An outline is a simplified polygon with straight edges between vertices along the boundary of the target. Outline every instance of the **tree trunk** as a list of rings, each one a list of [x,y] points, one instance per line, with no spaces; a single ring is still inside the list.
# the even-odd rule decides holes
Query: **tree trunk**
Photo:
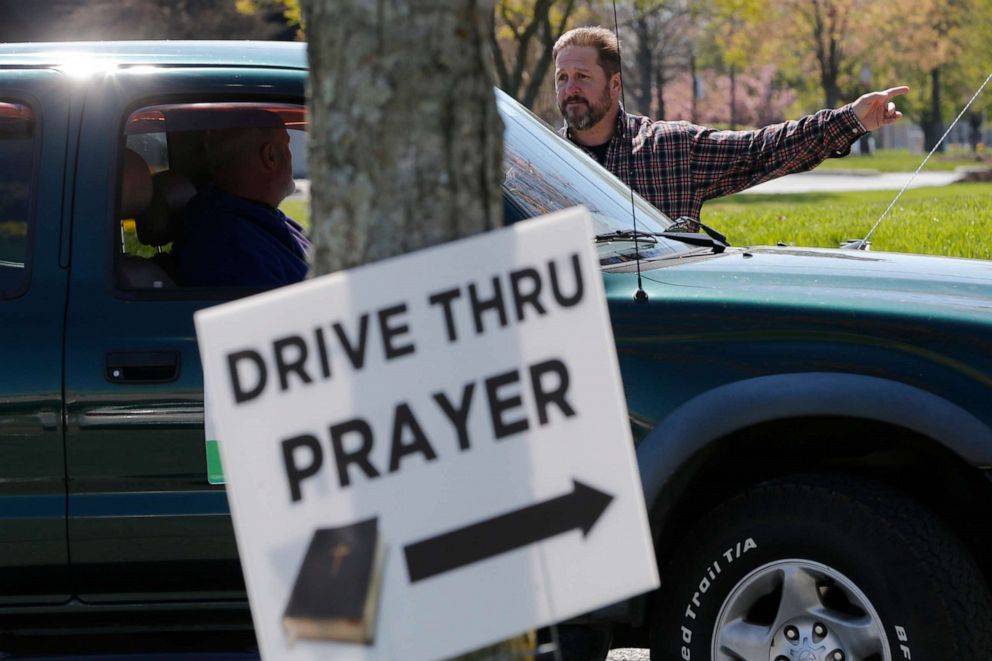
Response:
[[[502,221],[501,197],[502,127],[495,108],[492,83],[487,74],[489,39],[485,32],[493,0],[450,0],[440,3],[429,0],[304,0],[303,6],[307,23],[309,66],[311,208],[313,248],[312,273],[317,275],[374,261],[500,226]]]
[[[982,141],[982,129],[985,119],[985,115],[984,111],[970,111],[968,121],[970,129],[969,134],[969,144],[973,153],[978,153],[978,146]]]
[[[935,146],[942,135],[945,127],[942,119],[941,98],[940,67],[935,67],[930,71],[931,83],[931,104],[930,111],[923,127],[924,131],[925,148],[928,152]],[[946,146],[942,144],[938,151],[942,152],[946,150]]]
[[[635,57],[638,73],[638,84],[636,98],[637,107],[632,110],[648,116],[651,112],[652,85],[654,81],[653,66],[654,55],[650,41],[650,33],[645,16],[639,15],[635,24],[635,31],[637,35],[637,47],[635,53]]]
[[[665,84],[665,72],[662,63],[655,66],[655,90],[657,97],[657,107],[655,112],[651,117],[656,120],[664,120],[666,117],[666,107],[663,93]],[[693,81],[694,94],[695,92],[695,81]]]
[[[487,69],[490,41],[486,32],[493,0],[378,0],[302,0],[308,35],[309,79],[311,207],[313,249],[311,274],[319,275],[408,252],[500,226],[502,222],[501,196],[502,130]],[[521,651],[534,647],[530,633],[465,658],[522,658]]]
[[[698,124],[698,102],[700,98],[700,87],[698,79],[696,56],[694,52],[690,52],[690,71],[692,82],[691,123]]]
[[[730,88],[730,130],[736,130],[737,124],[736,75],[736,69],[735,65],[731,65],[729,74]]]

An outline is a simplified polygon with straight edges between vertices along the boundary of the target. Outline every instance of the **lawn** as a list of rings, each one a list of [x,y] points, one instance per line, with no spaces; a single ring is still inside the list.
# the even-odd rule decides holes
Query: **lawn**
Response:
[[[792,194],[786,195],[738,195],[709,202],[703,208],[702,221],[725,233],[734,245],[774,245],[779,242],[791,245],[837,247],[842,240],[864,237],[894,197],[897,191],[868,191],[860,192]],[[992,259],[992,183],[964,183],[941,187],[909,189],[892,209],[872,237],[872,250],[903,252]]]
[[[284,200],[279,207],[284,213],[298,222],[308,231],[310,230],[309,211],[309,199],[305,198],[294,197]]]
[[[828,159],[815,169],[819,171],[838,170],[869,170],[879,172],[914,172],[923,160],[925,154],[910,153],[907,149],[880,149],[870,156],[850,155],[846,157]],[[958,148],[954,148],[943,154],[937,152],[927,163],[924,171],[951,171],[959,167],[989,166],[989,162],[984,152],[980,152],[982,160],[970,151]]]
[[[709,202],[703,208],[703,221],[725,233],[733,245],[774,245],[780,241],[790,245],[837,247],[842,240],[864,237],[894,197],[897,191],[868,191],[863,192],[790,194],[784,195],[738,195]],[[872,237],[872,249],[878,250],[992,259],[992,183],[963,183],[942,187],[908,189]],[[306,227],[310,226],[308,200],[293,198],[285,201],[280,208]]]

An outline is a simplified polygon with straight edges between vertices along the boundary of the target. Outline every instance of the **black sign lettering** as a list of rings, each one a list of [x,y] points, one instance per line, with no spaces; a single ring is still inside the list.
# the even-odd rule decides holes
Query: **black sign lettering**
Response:
[[[469,284],[469,297],[477,334],[481,335],[484,331],[482,313],[492,310],[497,312],[500,326],[504,327],[508,324],[499,276],[494,276],[491,281],[493,293],[491,298],[485,299],[480,296],[475,283]]]
[[[264,361],[259,353],[253,350],[245,350],[236,352],[227,355],[230,380],[236,403],[240,404],[255,398],[264,390],[267,378],[267,371]],[[255,384],[251,387],[244,387],[242,379],[242,372],[239,365],[254,364],[255,368]]]
[[[440,304],[443,306],[448,340],[450,344],[457,341],[457,335],[451,303],[462,294],[458,288],[455,288],[435,293],[429,296],[428,301],[432,306]]]
[[[325,380],[331,378],[331,368],[328,350],[325,339],[324,329],[320,327],[314,328],[314,334],[323,377]]]
[[[323,453],[317,438],[309,434],[305,434],[284,440],[281,442],[285,470],[290,489],[291,501],[296,502],[302,499],[301,484],[303,480],[317,474],[323,462]],[[304,465],[297,464],[298,450],[309,448],[309,462]]]
[[[462,391],[461,403],[456,405],[452,403],[444,392],[433,393],[432,397],[442,410],[455,428],[458,436],[459,449],[463,451],[470,448],[467,424],[469,410],[475,386],[475,382],[469,382],[464,387]]]
[[[415,352],[414,343],[399,346],[394,345],[394,341],[397,337],[409,334],[409,326],[405,324],[391,325],[391,320],[407,312],[407,304],[401,304],[379,310],[377,314],[383,343],[383,347],[386,359],[389,360]]]
[[[533,394],[538,414],[538,418],[541,425],[546,425],[549,421],[547,410],[549,404],[554,402],[566,417],[575,416],[575,411],[565,398],[569,383],[569,374],[566,366],[561,360],[553,359],[532,365],[529,369]],[[546,390],[544,377],[547,375],[557,375],[555,386]]]
[[[499,390],[504,387],[519,383],[520,375],[518,370],[512,370],[486,379],[485,384],[494,436],[497,440],[525,431],[530,427],[526,416],[510,422],[505,421],[504,415],[511,410],[522,406],[522,399],[518,392],[507,397],[500,397]]]
[[[305,370],[304,365],[308,355],[307,346],[302,337],[292,335],[273,341],[273,348],[276,366],[281,390],[286,391],[289,386],[288,374],[296,374],[303,383],[310,384],[312,380]],[[287,357],[287,348],[289,353],[294,355]]]
[[[373,431],[365,419],[356,418],[334,425],[330,427],[331,440],[340,484],[343,489],[351,484],[348,469],[349,464],[356,464],[364,473],[370,479],[379,477],[380,473],[370,461],[369,456],[373,447]],[[346,435],[359,437],[359,444],[356,449],[349,451],[345,449],[344,439]]]
[[[390,454],[389,473],[396,472],[399,468],[400,460],[408,454],[421,454],[429,461],[437,460],[437,456],[407,403],[401,403],[395,408],[391,450]],[[411,437],[410,442],[404,442],[404,436]]]
[[[359,328],[357,342],[353,343],[348,337],[344,328],[339,321],[333,324],[333,329],[342,347],[345,351],[352,365],[356,370],[360,370],[364,366],[365,354],[367,343],[369,320],[369,315],[366,313],[359,318]]]
[[[531,305],[540,316],[547,313],[539,298],[542,287],[540,275],[536,269],[529,267],[510,272],[510,279],[517,321],[521,323],[524,319],[524,309],[527,304]],[[530,284],[525,287],[526,282]]]
[[[551,286],[555,300],[563,307],[570,307],[579,303],[582,299],[584,291],[584,285],[581,271],[579,253],[574,253],[571,258],[574,273],[575,291],[568,295],[563,294],[559,285],[557,270],[554,261],[549,262],[549,267]]]

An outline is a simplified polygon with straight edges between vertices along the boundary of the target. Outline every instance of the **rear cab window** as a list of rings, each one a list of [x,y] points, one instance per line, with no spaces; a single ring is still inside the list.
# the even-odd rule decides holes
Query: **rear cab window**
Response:
[[[24,103],[0,100],[0,298],[11,298],[23,293],[28,283],[29,261],[29,239],[31,232],[33,189],[35,184],[37,152],[37,130],[33,111]]]

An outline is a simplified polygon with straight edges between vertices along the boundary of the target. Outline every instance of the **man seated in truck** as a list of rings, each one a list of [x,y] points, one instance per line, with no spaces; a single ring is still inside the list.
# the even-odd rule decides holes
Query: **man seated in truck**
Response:
[[[276,208],[295,188],[288,132],[278,115],[257,110],[251,128],[223,128],[206,131],[205,147],[213,180],[191,200],[185,211],[182,237],[175,242],[173,252],[176,256],[179,284],[186,286],[211,286],[276,287],[301,281],[308,271],[307,254],[310,244],[301,226]]]

